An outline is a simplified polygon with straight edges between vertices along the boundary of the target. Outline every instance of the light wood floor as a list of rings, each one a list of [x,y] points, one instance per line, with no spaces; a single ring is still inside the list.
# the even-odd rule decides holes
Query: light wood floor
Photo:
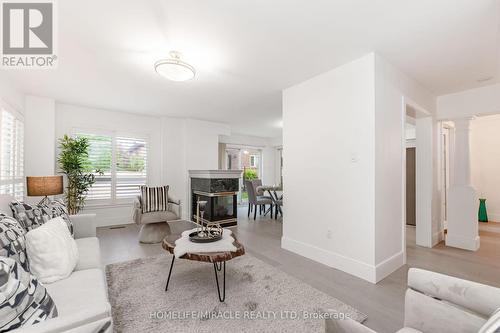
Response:
[[[415,246],[415,228],[407,227],[407,264],[376,285],[284,250],[280,246],[282,231],[282,222],[260,217],[255,222],[247,219],[246,208],[240,208],[238,226],[233,229],[249,253],[322,291],[351,305],[368,315],[367,326],[381,333],[394,332],[403,326],[404,297],[408,267],[419,267],[467,279],[500,287],[500,234],[481,231],[481,248],[476,253],[445,247],[442,243],[432,249]],[[143,245],[138,243],[137,236],[139,228],[135,225],[126,225],[123,229],[99,228],[98,232],[104,264],[118,262],[142,257],[153,256],[164,253],[160,245]]]

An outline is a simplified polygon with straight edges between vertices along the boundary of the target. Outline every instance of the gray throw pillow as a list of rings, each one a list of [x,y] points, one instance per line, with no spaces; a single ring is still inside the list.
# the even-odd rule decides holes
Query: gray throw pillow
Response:
[[[12,258],[21,265],[24,270],[29,271],[29,264],[27,256],[25,238],[26,231],[22,227],[17,220],[9,216],[0,213],[0,256]]]
[[[34,325],[47,319],[52,318],[57,316],[57,309],[55,304],[43,285],[37,281],[35,276],[25,271],[15,260],[8,258],[0,257],[0,332],[6,332],[24,326]]]
[[[52,202],[49,204],[31,204],[17,201],[13,201],[10,203],[10,207],[13,213],[14,218],[20,223],[27,232],[40,226],[50,220],[56,217],[62,217],[67,225],[71,235],[74,236],[74,232],[72,223],[67,212],[66,205],[61,201],[57,200]]]

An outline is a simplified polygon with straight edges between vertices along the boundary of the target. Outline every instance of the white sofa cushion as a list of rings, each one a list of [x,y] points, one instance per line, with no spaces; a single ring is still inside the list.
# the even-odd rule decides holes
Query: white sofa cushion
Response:
[[[75,241],[71,236],[66,224],[60,216],[49,221],[37,228],[29,231],[26,235],[26,248],[31,272],[43,283],[51,283],[61,279],[67,278],[73,271],[78,261],[78,249]]]
[[[403,328],[397,331],[396,333],[422,333],[421,331],[413,329],[413,328],[412,328],[407,327]]]
[[[99,242],[98,238],[94,237],[89,237],[85,238],[75,239],[78,249],[79,259],[77,264],[74,271],[96,268],[101,269],[100,249]]]
[[[48,291],[58,308],[59,316],[70,315],[86,309],[97,307],[100,308],[108,304],[104,275],[102,269],[87,269],[73,272],[68,278],[46,285]],[[107,317],[111,314],[107,312]]]

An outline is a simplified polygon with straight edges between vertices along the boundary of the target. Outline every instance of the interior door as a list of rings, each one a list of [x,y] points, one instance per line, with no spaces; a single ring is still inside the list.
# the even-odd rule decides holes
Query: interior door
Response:
[[[413,148],[406,148],[406,224],[416,226],[416,148],[412,147]]]

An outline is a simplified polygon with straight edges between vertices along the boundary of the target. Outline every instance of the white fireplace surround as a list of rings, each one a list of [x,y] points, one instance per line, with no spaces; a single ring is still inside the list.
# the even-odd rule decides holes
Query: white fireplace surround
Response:
[[[242,174],[243,170],[190,170],[188,171],[189,175],[189,178],[207,178],[211,179],[216,178],[224,178],[228,179],[233,178],[240,178]],[[190,189],[190,185],[189,183],[189,187]]]

